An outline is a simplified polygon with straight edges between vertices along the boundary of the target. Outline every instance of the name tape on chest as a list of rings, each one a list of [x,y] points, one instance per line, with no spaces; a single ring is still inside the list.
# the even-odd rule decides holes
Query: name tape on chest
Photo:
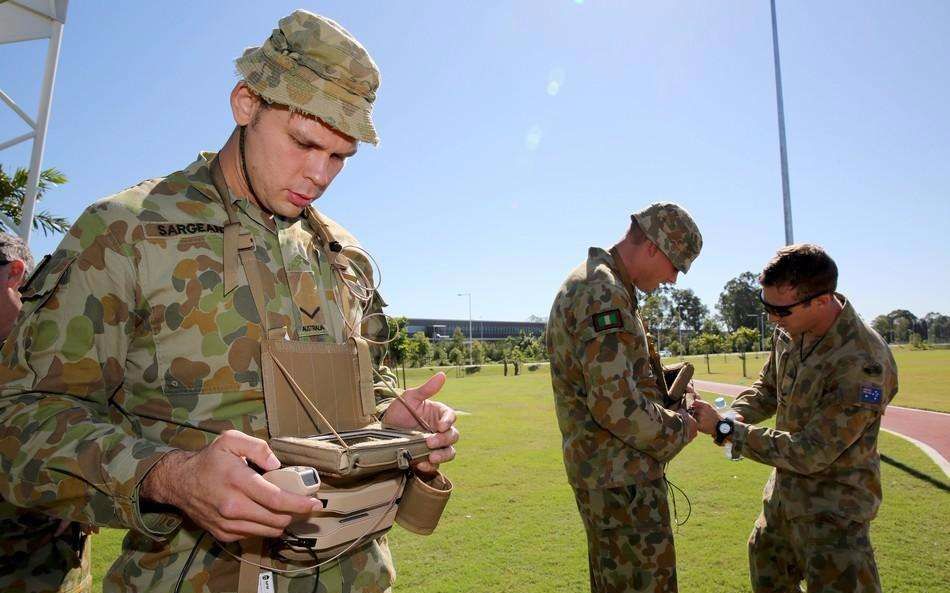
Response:
[[[881,402],[883,393],[881,387],[877,385],[862,385],[860,389],[860,395],[859,399],[860,403],[865,404],[879,405]]]
[[[145,225],[145,233],[147,237],[171,237],[212,233],[217,234],[223,234],[224,230],[223,226],[207,223],[150,223]]]
[[[622,317],[620,311],[617,309],[610,310],[595,314],[592,317],[592,321],[595,331],[600,332],[623,327]]]

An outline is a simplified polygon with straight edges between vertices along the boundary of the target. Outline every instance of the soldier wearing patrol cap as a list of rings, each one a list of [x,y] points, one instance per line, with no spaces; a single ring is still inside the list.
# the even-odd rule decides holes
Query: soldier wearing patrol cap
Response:
[[[565,468],[587,533],[591,590],[595,593],[608,593],[632,591],[668,592],[677,590],[675,557],[664,470],[666,464],[696,435],[696,422],[683,410],[676,412],[663,407],[661,393],[651,369],[645,329],[639,313],[636,290],[650,292],[663,283],[674,283],[680,272],[686,273],[702,248],[702,237],[694,221],[682,207],[671,203],[656,203],[632,215],[628,233],[608,251],[592,246],[585,261],[571,273],[561,287],[552,306],[546,333],[557,417],[562,436]]]
[[[708,402],[697,401],[692,405],[702,432],[714,435],[717,445],[731,440],[733,457],[743,456],[775,468],[764,489],[763,506],[749,540],[749,558],[752,587],[756,593],[798,591],[803,579],[808,591],[877,593],[881,587],[869,535],[869,522],[875,517],[882,498],[877,441],[882,414],[897,391],[897,368],[886,342],[858,316],[850,302],[836,290],[838,271],[833,259],[818,245],[800,244],[781,248],[759,277],[762,288],[760,299],[775,327],[772,351],[756,382],[733,402],[736,420],[722,418]],[[774,415],[776,420],[774,429],[754,425]]]
[[[229,96],[236,129],[218,154],[204,153],[182,170],[144,183],[92,204],[78,219],[56,252],[40,265],[23,292],[24,310],[0,358],[0,497],[63,519],[129,529],[120,555],[104,581],[105,591],[236,591],[243,543],[250,537],[280,537],[294,514],[305,514],[322,505],[314,499],[282,491],[250,468],[275,469],[280,464],[268,446],[261,366],[261,341],[266,338],[342,344],[357,332],[375,336],[383,301],[373,294],[372,268],[354,238],[336,223],[309,209],[357,150],[358,142],[379,143],[371,115],[380,78],[375,64],[361,44],[332,20],[299,9],[283,19],[262,46],[249,49],[236,61],[241,78]],[[385,538],[364,542],[319,569],[299,570],[278,558],[266,558],[268,584],[278,591],[377,592],[390,590],[395,572]],[[454,457],[455,414],[448,406],[430,400],[445,380],[441,373],[420,387],[406,390],[403,397],[435,434],[427,441],[433,452],[416,468],[424,472]],[[379,367],[375,411],[390,425],[417,429],[417,422],[405,406],[388,407],[397,388],[393,373]],[[353,288],[362,277],[364,291]]]

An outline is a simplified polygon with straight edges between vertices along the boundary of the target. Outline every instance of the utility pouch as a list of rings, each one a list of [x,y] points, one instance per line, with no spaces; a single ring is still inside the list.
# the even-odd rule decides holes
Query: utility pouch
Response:
[[[437,525],[448,501],[453,488],[452,482],[439,471],[434,477],[426,477],[416,474],[410,477],[397,512],[395,516],[395,521],[406,530],[419,535],[428,535],[432,533]]]
[[[324,481],[314,497],[323,503],[323,509],[296,520],[287,527],[286,536],[282,541],[283,550],[278,553],[286,559],[300,561],[311,560],[315,555],[318,562],[330,559],[375,539],[390,529],[398,512],[407,480],[404,472],[387,472],[374,476],[370,481],[334,480]]]
[[[360,338],[352,338],[343,344],[267,339],[262,342],[261,357],[265,404],[269,435],[284,437],[301,437],[362,428],[375,421],[375,401],[371,376],[371,356],[366,342]]]
[[[694,372],[694,368],[692,364],[688,362],[681,362],[671,365],[662,367],[664,381],[667,387],[664,397],[664,405],[668,408],[677,408],[683,406],[687,407],[692,403],[688,401],[684,401],[687,387],[693,376]]]
[[[391,428],[382,429],[375,421],[375,399],[371,377],[371,356],[366,342],[357,336],[344,344],[333,344],[272,339],[262,343],[262,364],[265,404],[271,448],[283,465],[300,465],[312,467],[322,474],[341,476],[366,476],[392,469],[408,469],[410,461],[429,455],[425,440],[431,433]]]

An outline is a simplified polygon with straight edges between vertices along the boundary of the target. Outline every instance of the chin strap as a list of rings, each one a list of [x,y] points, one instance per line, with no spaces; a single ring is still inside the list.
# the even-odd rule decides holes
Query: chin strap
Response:
[[[247,166],[245,154],[246,154],[245,146],[246,138],[246,126],[240,126],[239,131],[239,153],[243,174],[247,183],[251,196],[258,205],[260,201],[253,187]]]

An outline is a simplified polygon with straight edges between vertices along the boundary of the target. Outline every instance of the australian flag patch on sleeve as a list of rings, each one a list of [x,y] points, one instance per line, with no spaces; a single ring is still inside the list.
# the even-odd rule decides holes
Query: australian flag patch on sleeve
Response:
[[[881,403],[882,395],[882,390],[880,386],[876,385],[862,385],[860,391],[860,403],[865,404],[879,405]]]

